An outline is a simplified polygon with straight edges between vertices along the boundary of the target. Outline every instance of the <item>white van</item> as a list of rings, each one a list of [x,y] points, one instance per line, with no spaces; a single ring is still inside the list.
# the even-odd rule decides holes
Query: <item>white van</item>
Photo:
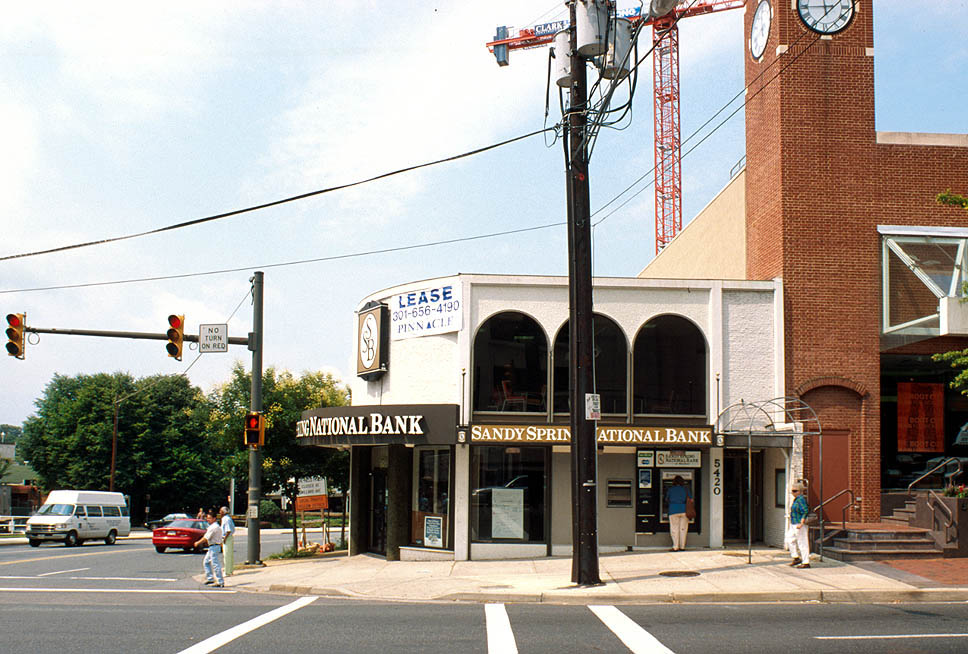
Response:
[[[62,541],[69,547],[80,545],[86,540],[103,539],[106,544],[113,545],[118,536],[127,536],[130,532],[129,510],[123,494],[116,492],[84,491],[77,490],[55,490],[50,492],[44,504],[27,522],[26,535],[32,548],[47,540]]]

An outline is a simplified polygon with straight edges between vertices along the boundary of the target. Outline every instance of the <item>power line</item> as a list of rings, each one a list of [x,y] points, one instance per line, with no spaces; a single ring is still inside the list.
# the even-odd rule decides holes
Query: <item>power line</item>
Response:
[[[368,183],[400,174],[456,160],[478,154],[544,133],[556,130],[555,126],[541,129],[503,141],[452,156],[399,169],[354,182],[309,192],[257,205],[179,223],[143,232],[37,251],[4,256],[0,256],[0,261],[29,257],[121,241],[183,228],[280,205]]]
[[[266,264],[258,264],[241,267],[198,272],[98,282],[28,288],[0,290],[0,294],[72,289],[156,281],[241,272],[255,269],[274,268],[355,258],[425,248],[523,233],[562,226],[567,224],[563,221],[518,229],[443,240],[360,252]]]

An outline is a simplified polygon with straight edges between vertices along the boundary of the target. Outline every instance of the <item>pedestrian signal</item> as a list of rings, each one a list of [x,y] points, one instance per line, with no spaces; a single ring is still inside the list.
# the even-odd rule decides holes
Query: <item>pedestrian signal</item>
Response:
[[[24,349],[25,337],[24,333],[25,325],[25,314],[6,314],[6,320],[7,324],[6,333],[8,340],[6,344],[6,348],[8,355],[13,356],[20,359],[24,359]]]
[[[167,335],[168,341],[166,347],[169,356],[179,361],[182,361],[184,324],[184,315],[175,315],[173,314],[168,316],[169,329],[167,331]]]
[[[260,412],[249,412],[245,418],[244,442],[246,446],[260,447],[264,445],[265,418]]]

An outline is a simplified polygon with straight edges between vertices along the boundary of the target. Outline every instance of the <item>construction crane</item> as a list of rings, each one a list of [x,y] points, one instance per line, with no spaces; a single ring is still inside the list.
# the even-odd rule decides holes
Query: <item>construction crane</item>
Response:
[[[677,23],[680,19],[743,7],[746,0],[695,0],[679,2],[670,13],[653,20],[648,14],[643,18],[640,8],[620,11],[616,14],[635,23],[640,21],[653,26],[653,38],[655,203],[655,250],[657,255],[682,229],[681,190],[679,83],[679,43]],[[554,21],[519,30],[517,35],[509,36],[507,27],[498,27],[493,41],[486,44],[501,66],[509,64],[509,50],[533,48],[550,43],[557,32],[568,27],[568,21]]]

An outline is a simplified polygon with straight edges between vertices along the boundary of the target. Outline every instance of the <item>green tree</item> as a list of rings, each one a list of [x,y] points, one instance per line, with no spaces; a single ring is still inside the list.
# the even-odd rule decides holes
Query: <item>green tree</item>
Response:
[[[290,372],[269,367],[263,373],[263,410],[266,420],[265,446],[263,450],[262,489],[276,489],[289,500],[292,513],[293,549],[297,547],[298,539],[295,515],[295,502],[300,478],[342,474],[340,464],[346,462],[344,457],[334,456],[333,450],[299,446],[295,439],[296,425],[303,411],[317,407],[346,405],[349,400],[349,391],[330,375],[319,372],[306,372],[298,378]],[[224,451],[225,472],[248,483],[248,453],[243,444],[243,419],[250,407],[251,375],[238,361],[232,371],[231,379],[210,395],[212,410],[207,430],[210,438]]]
[[[37,475],[43,489],[66,488],[109,489],[115,406],[118,418],[114,488],[130,496],[133,522],[140,517],[149,498],[153,506],[163,510],[185,510],[189,507],[216,502],[224,486],[214,450],[203,437],[209,411],[208,403],[201,391],[181,375],[154,376],[137,380],[124,373],[69,376],[55,375],[36,404],[37,412],[24,423],[24,433],[19,445]]]

